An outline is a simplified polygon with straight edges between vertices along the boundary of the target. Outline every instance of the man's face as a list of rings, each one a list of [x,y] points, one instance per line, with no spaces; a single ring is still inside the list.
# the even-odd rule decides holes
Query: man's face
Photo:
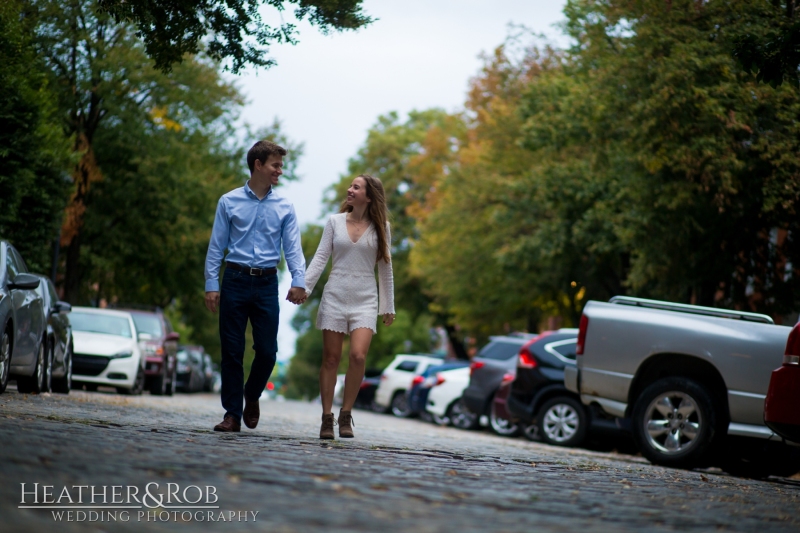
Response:
[[[255,172],[266,178],[272,186],[278,185],[280,176],[282,175],[283,161],[282,156],[278,155],[273,155],[268,158],[266,162],[262,164],[259,160],[256,160],[255,167]]]

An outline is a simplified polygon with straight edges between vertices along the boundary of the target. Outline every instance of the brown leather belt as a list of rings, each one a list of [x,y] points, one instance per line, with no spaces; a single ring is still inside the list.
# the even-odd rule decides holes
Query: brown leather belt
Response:
[[[250,267],[230,262],[226,263],[227,268],[231,268],[233,270],[244,272],[252,276],[260,277],[264,276],[277,274],[277,268],[263,268],[265,269]]]

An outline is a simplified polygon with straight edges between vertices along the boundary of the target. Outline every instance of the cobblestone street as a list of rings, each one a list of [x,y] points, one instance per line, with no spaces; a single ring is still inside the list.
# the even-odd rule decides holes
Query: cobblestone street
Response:
[[[70,395],[22,395],[11,389],[0,397],[0,513],[3,532],[57,531],[389,531],[667,531],[800,531],[800,480],[773,478],[766,482],[737,478],[718,472],[681,471],[655,467],[636,456],[559,448],[480,432],[470,432],[361,411],[354,411],[356,440],[318,441],[320,406],[309,403],[262,401],[259,428],[233,435],[210,431],[223,415],[216,395],[196,395],[124,397],[114,394],[73,391]],[[54,486],[52,497],[58,498],[63,486],[110,486],[114,485],[137,486],[143,494],[147,483],[158,483],[162,493],[169,484],[215,488],[219,508],[212,511],[142,507],[129,510],[128,521],[87,520],[56,521],[53,509],[20,509],[22,482],[31,493],[35,484]],[[35,496],[27,494],[25,504],[32,504]]]

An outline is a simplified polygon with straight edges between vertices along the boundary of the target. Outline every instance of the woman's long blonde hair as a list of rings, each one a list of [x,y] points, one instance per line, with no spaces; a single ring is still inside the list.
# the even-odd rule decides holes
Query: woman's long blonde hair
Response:
[[[362,178],[366,183],[366,195],[372,201],[368,203],[366,212],[369,219],[373,224],[378,238],[378,247],[377,260],[383,259],[386,263],[390,261],[390,244],[387,238],[387,231],[388,211],[386,203],[385,191],[381,180],[368,174],[362,174],[356,177]],[[348,205],[346,199],[342,203],[340,209],[340,213],[352,211],[353,207]]]

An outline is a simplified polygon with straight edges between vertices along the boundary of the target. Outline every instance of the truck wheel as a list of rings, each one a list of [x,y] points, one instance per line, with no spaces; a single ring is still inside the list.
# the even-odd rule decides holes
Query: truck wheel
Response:
[[[544,442],[554,445],[571,447],[579,445],[584,440],[587,430],[588,419],[585,409],[581,403],[573,398],[566,396],[560,396],[548,400],[541,408],[537,416],[538,435]]]
[[[658,380],[646,388],[635,402],[632,415],[633,435],[639,449],[646,458],[653,463],[671,467],[690,468],[699,464],[719,435],[724,433],[724,428],[720,428],[720,420],[721,410],[717,408],[711,397],[700,384],[686,378],[672,377]]]

